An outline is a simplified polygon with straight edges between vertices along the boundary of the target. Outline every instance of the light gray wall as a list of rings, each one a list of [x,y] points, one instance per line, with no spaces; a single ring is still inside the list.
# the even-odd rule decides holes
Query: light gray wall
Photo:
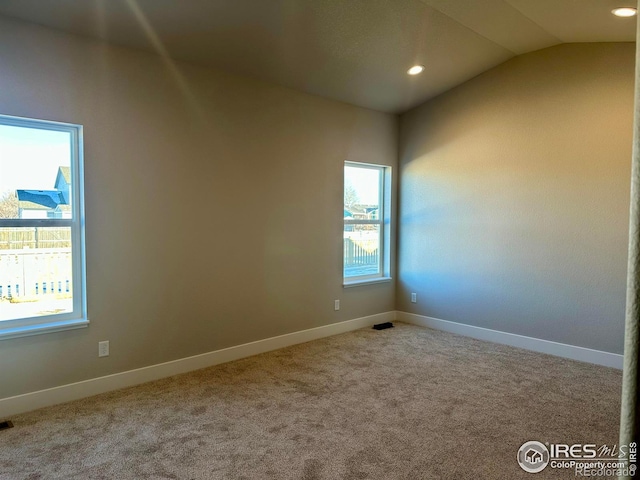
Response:
[[[83,124],[85,129],[85,168],[88,308],[91,325],[86,329],[0,341],[0,398],[154,364],[274,336],[395,309],[395,284],[342,289],[342,172],[345,159],[396,166],[398,118],[188,64],[174,64],[145,53],[113,47],[3,18],[0,22],[0,113]],[[110,340],[111,357],[97,359],[97,342]],[[334,299],[341,299],[342,310],[334,312]]]
[[[515,58],[408,113],[401,117],[400,151],[399,278],[396,303],[399,310],[472,325],[622,354],[624,320],[634,76],[634,44],[571,44],[554,47]],[[410,292],[417,292],[418,304],[410,303]]]

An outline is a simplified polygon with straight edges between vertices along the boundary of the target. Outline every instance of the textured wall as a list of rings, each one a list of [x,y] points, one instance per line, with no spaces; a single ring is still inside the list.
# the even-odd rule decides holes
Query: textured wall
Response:
[[[251,80],[185,64],[174,65],[153,55],[117,48],[14,21],[0,20],[0,113],[83,124],[85,128],[85,175],[89,329],[0,341],[0,398],[189,356],[247,342],[394,309],[394,283],[348,289],[342,289],[342,175],[344,159],[396,166],[398,118]],[[97,341],[111,340],[111,357],[97,359]],[[341,299],[342,310],[334,313],[332,300]]]
[[[624,321],[628,233],[630,160],[631,156],[634,72],[634,44],[570,44],[554,47],[515,58],[408,113],[401,117],[400,156],[401,182],[397,306],[399,310],[472,325],[622,354]],[[418,293],[418,304],[409,303],[411,291]]]

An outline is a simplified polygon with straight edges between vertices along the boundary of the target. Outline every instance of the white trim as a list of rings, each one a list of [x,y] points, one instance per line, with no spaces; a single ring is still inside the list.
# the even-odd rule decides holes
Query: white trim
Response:
[[[386,276],[384,277],[375,277],[366,279],[351,281],[352,282],[347,281],[343,283],[343,288],[348,288],[360,286],[373,284],[380,283],[387,283],[393,280],[391,277]],[[361,277],[355,277],[358,278],[363,278]]]
[[[216,365],[278,349],[327,337],[394,320],[396,312],[391,311],[332,324],[261,340],[168,362],[96,378],[16,396],[0,399],[0,420],[10,416],[48,406],[66,402],[183,373]]]
[[[59,332],[62,331],[87,327],[90,323],[88,319],[77,319],[75,320],[70,320],[56,321],[48,323],[38,323],[30,325],[18,326],[11,328],[0,329],[0,340],[10,339],[47,333]]]
[[[8,219],[0,220],[0,227],[41,226],[64,226],[70,228],[71,236],[71,275],[72,311],[32,317],[4,319],[0,323],[0,341],[19,337],[60,331],[88,326],[86,302],[86,275],[84,245],[84,220],[83,177],[83,125],[4,115],[0,114],[0,125],[65,133],[69,135],[71,183],[71,219]]]
[[[175,375],[248,357],[270,351],[371,326],[374,324],[397,320],[416,325],[454,333],[478,339],[614,368],[622,369],[622,355],[616,354],[473,326],[400,311],[391,311],[283,335],[142,368],[127,371],[52,388],[6,398],[0,400],[0,419],[39,408],[66,402]]]
[[[416,325],[453,333],[486,341],[507,345],[570,359],[604,366],[619,369],[623,368],[623,355],[571,345],[515,334],[443,320],[421,315],[397,311],[396,316],[397,320]]]
[[[345,160],[343,170],[343,191],[346,184],[346,176],[345,171],[346,167],[373,170],[377,170],[379,177],[378,214],[379,218],[375,220],[365,219],[353,219],[343,218],[343,225],[379,225],[379,230],[380,241],[379,250],[379,273],[372,277],[367,275],[351,277],[344,277],[344,251],[343,254],[343,286],[347,287],[368,284],[371,278],[382,278],[382,282],[390,280],[391,262],[390,256],[391,244],[390,230],[391,214],[391,181],[392,167],[387,165],[365,163]]]

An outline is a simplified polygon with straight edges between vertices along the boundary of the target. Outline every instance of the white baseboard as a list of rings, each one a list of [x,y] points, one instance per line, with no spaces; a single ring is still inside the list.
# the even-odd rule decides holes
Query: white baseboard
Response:
[[[617,354],[530,337],[473,326],[405,312],[397,311],[396,316],[397,320],[412,324],[449,332],[482,340],[516,347],[575,360],[619,369],[623,369],[623,355]]]
[[[0,420],[17,414],[94,395],[212,366],[282,348],[367,327],[374,324],[396,320],[483,340],[512,346],[580,361],[621,369],[623,364],[623,355],[616,354],[514,334],[398,311],[391,311],[270,338],[185,358],[70,384],[6,398],[0,400]]]
[[[375,324],[394,320],[396,312],[391,311],[283,335],[163,363],[65,385],[11,397],[0,399],[0,420],[10,416],[48,406],[70,401],[183,373],[220,364],[274,350],[367,327]]]

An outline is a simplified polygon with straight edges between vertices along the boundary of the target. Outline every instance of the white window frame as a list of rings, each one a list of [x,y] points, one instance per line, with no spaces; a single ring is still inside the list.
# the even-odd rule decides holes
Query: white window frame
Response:
[[[343,230],[345,225],[378,225],[380,233],[379,272],[375,274],[345,277],[344,274],[344,240],[343,243],[343,252],[342,256],[343,260],[343,287],[350,287],[391,281],[390,268],[391,264],[390,247],[391,201],[391,167],[383,165],[348,161],[344,161],[344,167],[360,168],[379,171],[379,208],[378,219],[372,220],[344,219]],[[343,195],[345,185],[343,167]]]
[[[71,227],[72,285],[73,311],[59,314],[0,321],[0,340],[85,327],[89,325],[86,303],[86,280],[84,219],[83,152],[83,127],[79,125],[4,115],[0,115],[0,125],[70,133],[70,153],[72,214],[70,219],[49,218],[45,219],[0,219],[0,227]]]

